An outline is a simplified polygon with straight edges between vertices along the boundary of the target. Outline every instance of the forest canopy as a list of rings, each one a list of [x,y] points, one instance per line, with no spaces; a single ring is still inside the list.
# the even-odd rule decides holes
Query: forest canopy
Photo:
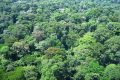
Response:
[[[120,80],[120,0],[0,0],[0,80]]]

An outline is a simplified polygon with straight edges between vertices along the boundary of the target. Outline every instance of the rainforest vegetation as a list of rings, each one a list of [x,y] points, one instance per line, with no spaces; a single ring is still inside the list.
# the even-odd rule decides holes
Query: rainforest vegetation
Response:
[[[0,0],[0,80],[120,80],[120,0]]]

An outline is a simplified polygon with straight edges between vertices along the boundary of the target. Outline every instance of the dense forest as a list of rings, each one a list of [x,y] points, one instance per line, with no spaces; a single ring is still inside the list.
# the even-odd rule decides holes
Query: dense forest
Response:
[[[0,80],[120,80],[120,0],[0,0]]]

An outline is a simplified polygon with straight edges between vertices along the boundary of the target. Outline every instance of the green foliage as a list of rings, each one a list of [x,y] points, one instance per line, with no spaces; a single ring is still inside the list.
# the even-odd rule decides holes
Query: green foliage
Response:
[[[38,41],[39,41],[43,40],[45,36],[44,33],[44,32],[38,30],[34,30],[32,33],[33,37]]]
[[[30,64],[30,65],[35,63],[36,57],[35,55],[27,55],[23,57],[21,58],[23,59],[21,59],[24,64]]]
[[[20,24],[15,24],[17,25],[9,26],[8,28],[9,32],[15,36],[16,38],[20,39],[24,38],[27,33],[28,35],[28,28],[24,26],[26,25]]]
[[[8,52],[9,51],[9,47],[7,46],[6,46],[2,45],[4,46],[0,45],[0,53],[2,53],[3,54]]]
[[[119,0],[0,0],[0,80],[120,80],[119,74],[120,70],[120,9]]]
[[[105,28],[98,28],[95,32],[94,36],[98,42],[102,43],[102,44],[108,39],[114,35],[114,32],[111,31]],[[101,32],[102,32],[102,33],[101,34]]]
[[[24,72],[25,80],[37,80],[38,74],[35,67],[33,66],[28,66],[24,67]]]
[[[55,14],[54,12],[51,18],[51,20],[62,21],[60,20],[65,20],[67,18],[67,14],[63,13],[60,13],[56,12]]]
[[[119,74],[120,70],[120,66],[118,65],[113,64],[109,64],[105,69],[104,73],[104,77],[109,79],[110,80],[114,80],[112,79],[116,80],[119,80],[120,78],[120,72]]]
[[[99,80],[100,76],[103,72],[104,68],[102,66],[101,67],[97,61],[91,60],[93,61],[91,61],[87,63],[86,62],[83,64],[77,67],[77,73],[73,76],[75,76],[75,79],[83,79],[88,80],[95,79]]]
[[[115,63],[119,63],[120,59],[120,49],[119,51],[120,47],[120,40],[119,42],[120,38],[119,36],[116,36],[112,37],[105,42],[105,50],[103,56],[101,53],[102,57],[101,57],[103,61],[105,60],[105,62],[103,62],[103,63],[107,62],[106,63],[112,62]]]
[[[71,16],[72,20],[71,18],[72,22],[76,23],[80,23],[84,20],[81,15],[82,14],[76,13],[72,14]]]
[[[43,52],[45,50],[49,47],[50,44],[46,41],[40,41],[39,43],[35,43],[35,45],[36,49],[37,49]]]
[[[91,36],[94,34],[92,33],[88,33],[90,32],[86,33],[83,37],[79,39],[77,43],[79,45],[72,50],[77,54],[79,53],[81,55],[86,56],[90,55],[88,56],[92,56],[96,57],[100,55],[100,51],[103,49],[103,45],[99,44],[101,43],[96,42],[95,38]]]
[[[14,70],[14,66],[10,64],[8,64],[6,70],[7,72],[12,71]]]
[[[23,67],[18,67],[13,71],[7,72],[3,74],[3,79],[1,80],[24,80],[23,69]]]
[[[119,28],[120,24],[119,22],[112,22],[108,23],[108,26],[107,26],[109,30],[113,31],[115,34],[119,36],[120,34],[120,26]]]
[[[11,35],[6,35],[6,33],[3,37],[4,41],[6,45],[11,46],[14,42],[18,40],[15,36]]]
[[[44,53],[45,53],[48,58],[52,58],[50,57],[57,55],[61,55],[65,54],[65,51],[61,49],[52,47],[48,48],[47,51],[46,49]]]
[[[0,66],[0,78],[3,79],[4,69],[3,70]]]
[[[86,12],[86,17],[89,19],[93,17],[98,17],[100,15],[101,11],[99,8],[91,8],[90,10]]]
[[[86,80],[100,80],[100,75],[95,73],[89,73],[91,74],[86,74],[85,79]]]

